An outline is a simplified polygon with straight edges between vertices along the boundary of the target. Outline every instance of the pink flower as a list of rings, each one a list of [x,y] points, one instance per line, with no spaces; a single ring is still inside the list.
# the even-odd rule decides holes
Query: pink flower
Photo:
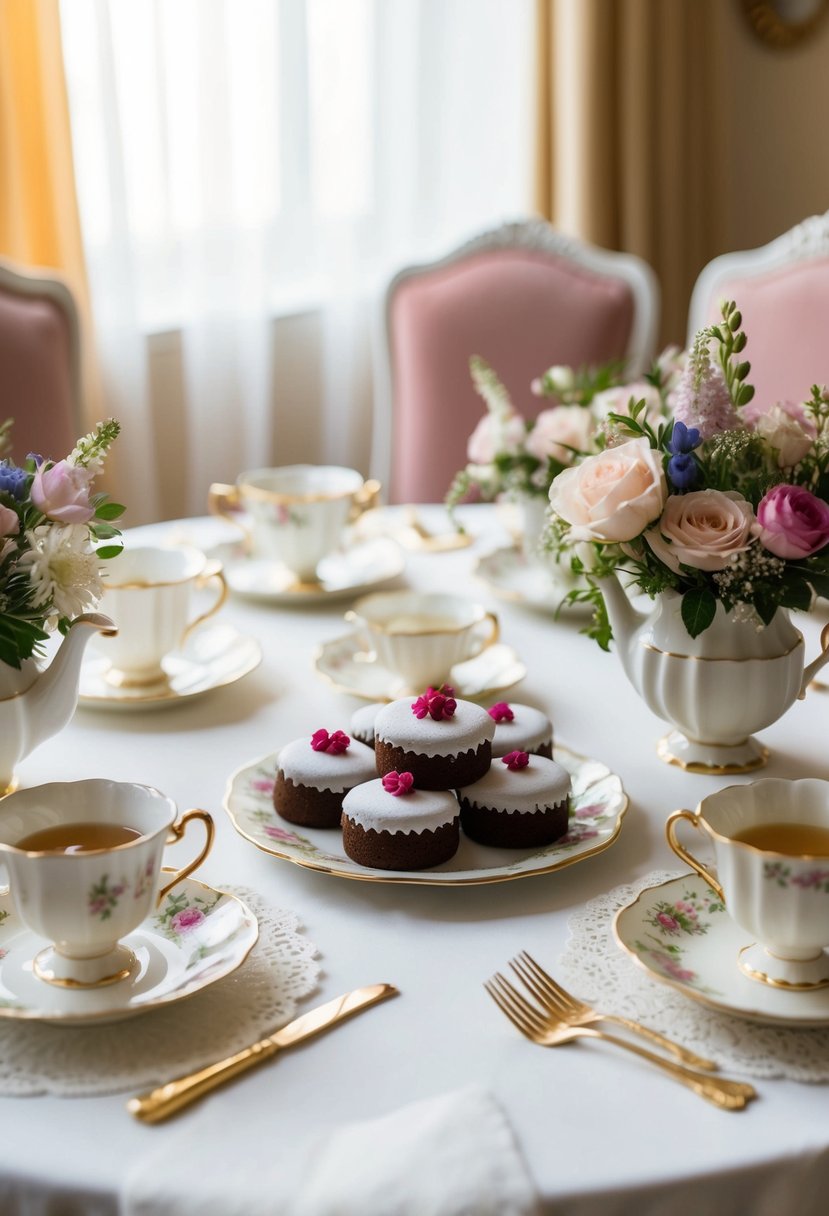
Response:
[[[171,918],[170,926],[173,931],[178,934],[186,933],[190,931],[205,920],[205,915],[198,907],[191,905],[178,912]]]
[[[73,524],[86,523],[94,516],[94,510],[89,501],[89,474],[85,468],[71,465],[65,460],[48,467],[42,465],[36,470],[31,487],[31,498],[33,505],[48,518],[56,521]]]
[[[487,413],[480,420],[468,441],[467,448],[467,457],[471,463],[479,465],[491,464],[498,453],[517,453],[522,447],[526,434],[526,426],[523,418],[512,412],[503,417]]]
[[[439,693],[430,688],[427,692],[416,699],[411,706],[414,716],[420,719],[430,716],[433,720],[438,721],[453,717],[457,707],[457,703],[454,697]]]
[[[624,416],[630,416],[630,406],[643,399],[646,404],[645,419],[650,425],[657,426],[662,417],[662,400],[658,389],[647,381],[639,380],[626,385],[609,388],[594,395],[592,402],[592,412],[597,420],[605,421],[611,412]]]
[[[658,912],[656,918],[660,924],[670,932],[676,932],[679,928],[679,923],[675,918],[664,912]]]
[[[679,573],[681,564],[700,570],[711,571],[723,570],[734,556],[750,548],[754,514],[750,503],[736,492],[709,489],[668,497],[662,517],[656,526],[645,533],[645,539],[658,558],[674,572]]]
[[[516,771],[527,767],[529,763],[529,755],[526,751],[514,750],[501,758],[501,762],[506,765],[510,771]]]
[[[594,423],[589,410],[576,405],[569,405],[545,410],[539,413],[532,428],[526,437],[525,446],[527,452],[542,462],[551,457],[563,464],[572,464],[573,453],[567,449],[573,448],[581,452],[588,451],[594,427]]]
[[[288,832],[281,828],[269,825],[264,828],[265,833],[273,839],[284,842],[295,842],[297,838],[293,833]]]
[[[661,454],[651,447],[644,436],[586,458],[580,465],[564,470],[553,481],[549,496],[553,510],[571,526],[569,536],[572,541],[589,541],[621,542],[632,540],[661,515],[667,489]]]
[[[497,723],[505,721],[513,721],[515,715],[508,703],[503,702],[499,702],[490,707],[487,712],[492,719]]]
[[[327,730],[321,728],[314,732],[311,738],[311,746],[314,751],[322,751],[332,754],[340,754],[346,751],[351,742],[350,737],[340,730],[336,730],[329,735]]]
[[[704,441],[719,431],[739,428],[741,420],[734,407],[721,370],[709,361],[707,342],[700,334],[681,376],[680,381],[672,397],[673,410],[675,419],[699,430]]]
[[[19,533],[19,518],[16,512],[12,509],[0,504],[0,537],[5,537]]]
[[[251,781],[250,786],[251,790],[269,794],[273,792],[275,783],[273,779],[255,779]]]
[[[829,541],[829,505],[802,487],[786,484],[777,484],[759,502],[754,532],[765,549],[782,559],[797,559],[807,557],[821,550]]]
[[[400,796],[407,795],[413,792],[413,776],[411,772],[404,771],[404,772],[391,771],[383,776],[382,781],[383,788],[389,793],[394,796]]]

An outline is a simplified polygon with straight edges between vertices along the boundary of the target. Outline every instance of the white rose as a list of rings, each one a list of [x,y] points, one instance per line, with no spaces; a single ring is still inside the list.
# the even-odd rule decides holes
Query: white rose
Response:
[[[561,406],[540,412],[525,442],[527,452],[542,462],[551,457],[564,464],[571,464],[574,455],[567,448],[574,448],[581,452],[588,451],[595,426],[589,410],[578,406]]]
[[[779,405],[775,405],[766,413],[756,419],[755,429],[769,445],[777,451],[777,462],[779,468],[788,468],[798,463],[811,450],[813,438],[798,420]]]
[[[543,374],[553,392],[559,395],[565,394],[573,389],[575,384],[575,375],[573,369],[566,365],[553,365]]]
[[[629,384],[605,390],[595,395],[592,401],[592,408],[597,420],[604,421],[611,412],[629,417],[631,402],[635,403],[644,398],[646,404],[645,419],[652,426],[658,424],[662,416],[662,401],[658,390],[647,381],[636,381]]]
[[[579,465],[565,470],[554,479],[550,491],[551,508],[571,526],[570,537],[572,541],[622,542],[632,540],[661,515],[667,492],[661,454],[650,447],[646,438],[638,438],[587,458]]]
[[[526,427],[523,419],[518,414],[510,414],[502,418],[488,413],[480,420],[468,441],[467,448],[467,456],[469,461],[475,464],[491,464],[497,455],[503,453],[515,454],[521,450],[526,434]]]

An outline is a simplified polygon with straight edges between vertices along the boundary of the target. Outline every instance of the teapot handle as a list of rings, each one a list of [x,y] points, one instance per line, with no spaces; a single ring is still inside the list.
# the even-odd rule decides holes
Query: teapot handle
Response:
[[[797,699],[803,700],[811,682],[817,674],[829,660],[829,622],[821,630],[820,641],[821,650],[817,659],[812,662],[804,671],[800,690]]]

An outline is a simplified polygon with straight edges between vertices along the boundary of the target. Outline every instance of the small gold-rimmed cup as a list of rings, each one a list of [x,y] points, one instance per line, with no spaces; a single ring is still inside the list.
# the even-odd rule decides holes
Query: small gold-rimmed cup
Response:
[[[751,979],[779,988],[804,991],[829,986],[829,782],[817,779],[790,780],[771,778],[744,785],[728,786],[701,800],[695,811],[678,810],[668,818],[666,829],[669,846],[708,883],[720,898],[734,921],[755,941],[747,943],[736,960],[741,971]],[[685,820],[712,843],[716,864],[716,875],[678,841],[676,828]]]
[[[496,615],[473,600],[452,594],[399,591],[375,594],[361,598],[346,615],[346,619],[359,629],[368,652],[375,656],[380,665],[400,676],[414,690],[421,690],[428,685],[437,685],[447,678],[453,665],[475,656],[499,639],[499,624]]]
[[[150,786],[101,779],[53,783],[18,791],[0,801],[0,859],[7,870],[12,897],[20,920],[33,932],[50,942],[33,960],[34,975],[45,982],[64,988],[96,988],[126,979],[136,972],[135,955],[121,940],[139,926],[171,888],[194,871],[207,856],[214,838],[213,820],[205,810],[193,809],[178,818],[175,802]],[[22,846],[35,833],[58,830],[65,839],[64,849],[75,833],[80,838],[113,828],[126,829],[131,838],[120,844],[77,852]],[[199,819],[205,827],[206,840],[196,858],[160,885],[164,845],[181,839],[189,823]]]
[[[318,581],[317,568],[321,560],[341,546],[346,527],[363,511],[376,504],[380,488],[379,483],[365,480],[357,470],[339,466],[294,465],[245,471],[239,477],[235,485],[216,483],[209,488],[208,505],[211,512],[228,520],[243,530],[247,551],[258,557],[278,561],[294,574],[298,582],[311,583]],[[249,522],[243,523],[238,517],[244,511]]]
[[[111,665],[106,674],[107,682],[119,687],[138,687],[155,685],[167,678],[161,661],[171,652],[181,646],[195,629],[219,611],[228,596],[220,562],[209,558],[194,546],[146,546],[129,548],[107,564],[104,576],[106,610],[117,624],[118,635],[96,640],[95,649],[109,659]],[[193,617],[192,594],[209,584],[215,586],[215,599],[207,610]]]

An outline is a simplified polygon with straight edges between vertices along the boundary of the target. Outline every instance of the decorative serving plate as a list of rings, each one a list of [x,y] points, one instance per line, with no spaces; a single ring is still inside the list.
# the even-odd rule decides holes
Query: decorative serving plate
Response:
[[[556,612],[568,593],[579,585],[576,578],[551,564],[536,560],[515,546],[506,546],[484,555],[478,561],[475,573],[495,594],[504,599],[548,612]],[[564,604],[561,612],[574,617],[587,617],[592,611],[591,604],[577,602]]]
[[[31,960],[48,943],[26,927],[18,917],[10,893],[0,895],[0,1017],[77,1025],[118,1021],[187,997],[239,968],[258,939],[257,919],[241,900],[190,878],[177,883],[156,913],[122,940],[137,956],[133,973],[120,983],[84,990],[56,987],[34,976]]]
[[[245,556],[239,543],[221,544],[210,550],[210,554],[222,561],[226,581],[231,591],[245,598],[275,605],[289,606],[318,603],[351,597],[376,588],[398,577],[404,569],[404,558],[398,545],[385,537],[356,544],[341,552],[331,554],[320,561],[318,568],[319,583],[298,582],[293,573],[277,561]]]
[[[365,651],[363,638],[355,631],[321,645],[313,655],[315,669],[339,691],[373,701],[389,701],[423,690],[410,688],[402,678],[379,663],[373,653]],[[486,698],[512,687],[526,676],[526,667],[511,647],[498,643],[484,649],[478,656],[453,666],[447,675],[447,680],[462,698],[474,700]]]
[[[717,1010],[759,1022],[804,1027],[829,1026],[829,988],[806,991],[789,991],[760,983],[745,976],[738,968],[738,954],[754,940],[732,920],[712,889],[695,874],[691,873],[643,890],[634,901],[616,913],[613,929],[618,945],[655,980],[673,986],[685,996]]]
[[[165,679],[153,684],[134,687],[122,687],[111,684],[106,678],[110,663],[103,653],[89,652],[80,671],[79,704],[92,708],[117,709],[154,709],[169,706],[235,682],[251,672],[261,663],[262,649],[255,639],[242,635],[229,625],[217,623],[203,626],[193,632],[182,648],[165,657],[162,664],[167,674]]]
[[[298,829],[276,814],[272,799],[276,761],[276,752],[241,768],[230,778],[223,803],[237,831],[266,853],[310,869],[356,880],[390,883],[455,886],[502,882],[561,869],[605,850],[616,840],[629,801],[618,776],[599,761],[583,757],[560,745],[555,750],[555,759],[571,773],[572,789],[569,832],[561,839],[540,849],[524,850],[496,849],[477,844],[462,834],[460,846],[455,856],[443,865],[422,871],[392,871],[360,866],[343,852],[341,832],[333,830]]]

